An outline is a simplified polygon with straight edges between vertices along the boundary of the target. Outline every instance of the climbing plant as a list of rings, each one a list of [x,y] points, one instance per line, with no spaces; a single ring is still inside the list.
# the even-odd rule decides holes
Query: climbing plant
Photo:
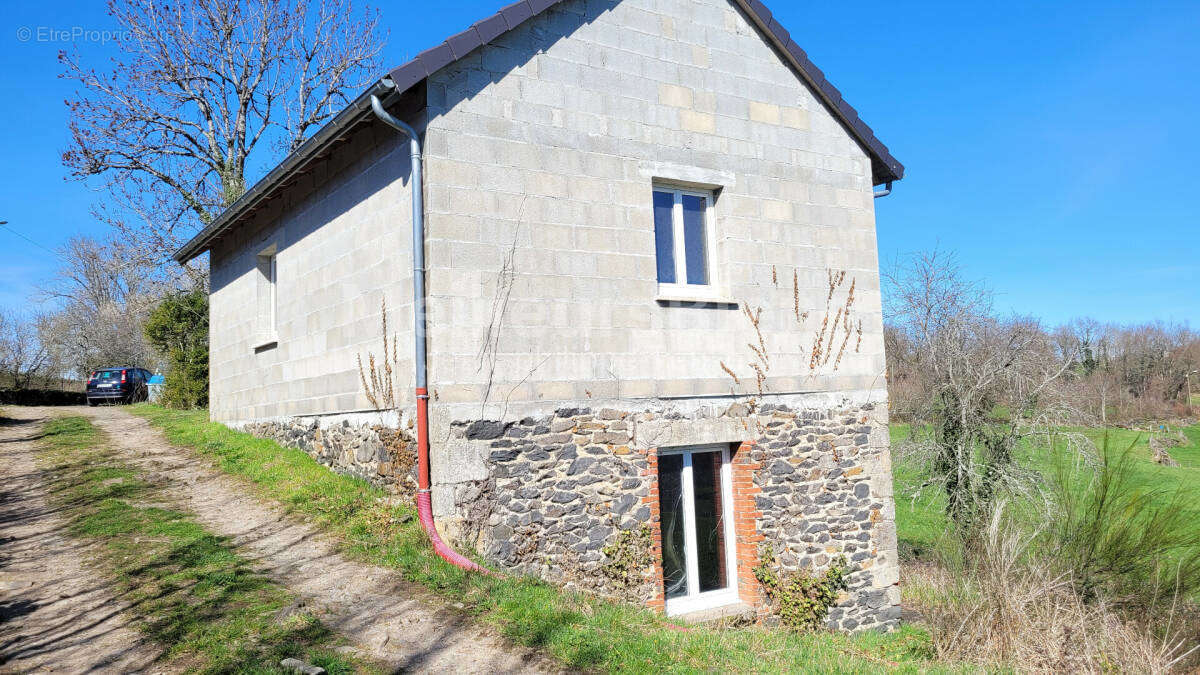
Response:
[[[630,588],[641,583],[644,570],[653,564],[653,534],[649,525],[643,524],[640,528],[633,530],[624,530],[619,533],[617,539],[611,544],[601,550],[607,559],[602,568],[603,574],[623,588]]]
[[[777,607],[783,624],[798,630],[811,630],[821,627],[831,608],[836,602],[839,593],[847,588],[849,571],[845,559],[840,558],[822,574],[817,576],[806,570],[784,571],[777,562],[773,548],[769,545],[762,550],[759,563],[753,571],[769,600]]]

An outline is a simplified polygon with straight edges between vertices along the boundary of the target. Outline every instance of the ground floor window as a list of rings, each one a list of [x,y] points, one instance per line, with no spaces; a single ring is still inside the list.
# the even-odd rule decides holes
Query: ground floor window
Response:
[[[662,548],[662,563],[667,615],[680,614],[735,603],[738,599],[737,592],[732,505],[732,484],[729,448],[724,446],[703,446],[661,450],[658,459],[658,470]]]

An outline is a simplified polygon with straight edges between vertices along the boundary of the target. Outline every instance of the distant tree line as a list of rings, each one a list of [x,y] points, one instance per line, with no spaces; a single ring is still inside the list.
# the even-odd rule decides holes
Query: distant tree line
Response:
[[[926,478],[914,491],[936,490],[944,495],[948,517],[967,541],[979,535],[1003,498],[1036,496],[1045,483],[1020,453],[1075,446],[1079,457],[1092,455],[1087,437],[1073,428],[1169,421],[1189,418],[1195,411],[1191,388],[1200,366],[1200,334],[1188,327],[1154,323],[1126,326],[1081,319],[1050,329],[1033,317],[997,313],[989,289],[964,278],[952,255],[936,252],[915,255],[884,274],[885,334],[890,405],[893,420],[909,422],[909,435],[895,446],[899,455],[919,466]]]
[[[888,382],[893,416],[902,420],[919,417],[938,388],[938,378],[956,376],[960,381],[979,366],[989,370],[971,390],[995,410],[1020,410],[1024,389],[1008,380],[1016,373],[1031,367],[1048,380],[1037,383],[1037,393],[1044,403],[1052,401],[1067,416],[1080,423],[1133,424],[1182,418],[1195,414],[1200,387],[1200,332],[1187,325],[1156,321],[1134,324],[1105,323],[1085,317],[1050,327],[1030,316],[1003,316],[994,311],[991,293],[979,284],[965,280],[952,255],[937,252],[915,255],[885,274],[885,336]]]

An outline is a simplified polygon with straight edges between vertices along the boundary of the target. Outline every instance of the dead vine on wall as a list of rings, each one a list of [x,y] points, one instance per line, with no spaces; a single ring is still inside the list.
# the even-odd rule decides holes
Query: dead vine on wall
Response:
[[[386,298],[381,303],[382,358],[378,360],[373,353],[368,352],[368,365],[364,367],[362,356],[357,354],[356,359],[365,396],[376,411],[395,410],[397,407],[393,377],[398,359],[397,337],[392,335],[389,345]]]
[[[829,269],[825,308],[819,329],[807,341],[803,336],[810,312],[801,308],[801,297],[798,271],[793,270],[793,291],[792,314],[801,336],[801,352],[809,356],[809,376],[814,377],[824,371],[837,372],[854,338],[853,353],[860,353],[863,339],[863,320],[855,317],[857,279],[848,276],[846,271]],[[754,373],[757,395],[761,396],[768,391],[767,377],[772,365],[772,358],[762,331],[763,307],[752,307],[742,302],[743,313],[754,335],[754,341],[747,343],[751,358],[746,366]],[[741,378],[722,360],[719,366],[732,380],[735,387],[742,387]],[[772,266],[772,284],[778,287],[778,274],[776,268]],[[838,299],[848,280],[849,284],[843,299]]]

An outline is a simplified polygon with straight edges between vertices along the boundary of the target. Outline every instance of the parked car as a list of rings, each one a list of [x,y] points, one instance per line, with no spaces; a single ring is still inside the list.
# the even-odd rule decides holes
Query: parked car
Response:
[[[86,393],[88,405],[95,406],[101,402],[128,403],[147,400],[148,394],[147,382],[153,375],[143,368],[128,367],[98,369],[93,372],[87,382]]]

